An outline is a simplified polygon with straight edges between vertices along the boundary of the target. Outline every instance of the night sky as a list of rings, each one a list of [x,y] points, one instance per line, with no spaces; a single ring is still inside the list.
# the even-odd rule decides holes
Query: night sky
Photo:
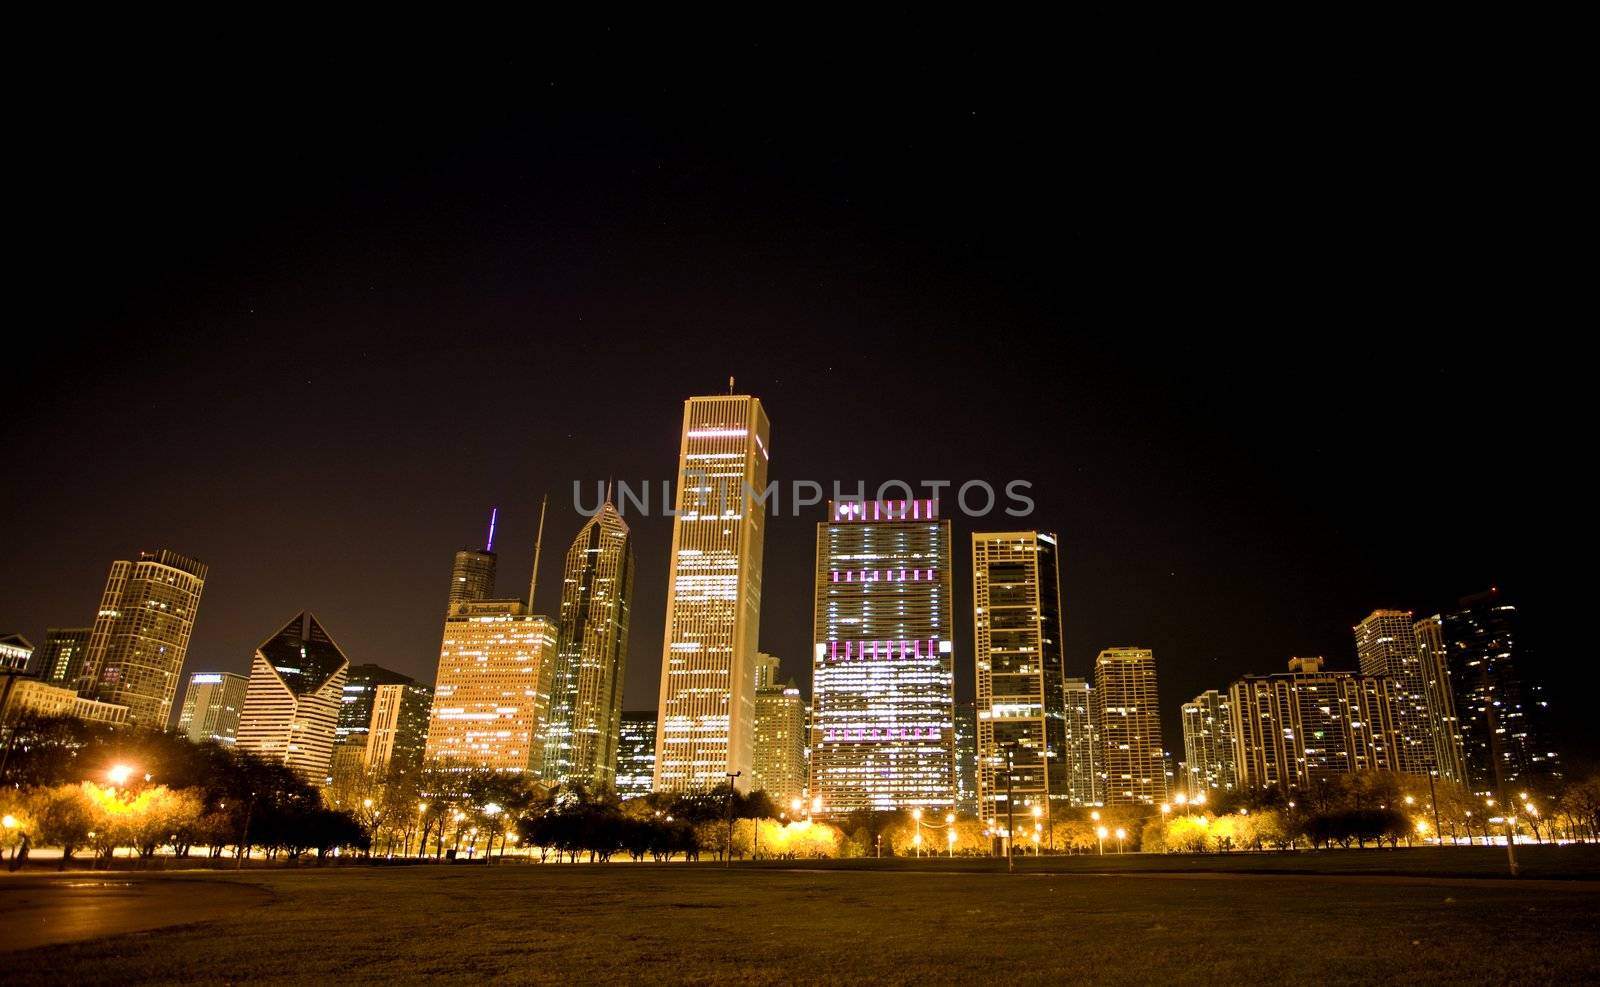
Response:
[[[1356,666],[1350,626],[1378,606],[1431,612],[1493,584],[1525,610],[1559,711],[1573,724],[1580,690],[1597,684],[1578,624],[1590,600],[1569,580],[1592,563],[1577,536],[1577,367],[1554,342],[1566,321],[1551,292],[1573,269],[1532,227],[1552,206],[1536,138],[1514,160],[1457,147],[1430,129],[1340,108],[1168,105],[1114,119],[1044,94],[944,94],[752,108],[662,89],[624,100],[536,82],[505,111],[361,98],[304,101],[251,92],[222,114],[210,106],[113,94],[91,111],[27,118],[13,313],[0,441],[9,477],[0,487],[0,628],[41,640],[46,627],[89,624],[111,560],[165,546],[206,561],[211,571],[186,669],[246,670],[253,648],[299,609],[311,608],[355,662],[377,662],[432,682],[452,551],[481,541],[490,506],[500,506],[501,594],[525,593],[540,496],[551,496],[538,609],[557,609],[560,559],[581,521],[572,509],[572,481],[671,478],[684,397],[737,387],[762,398],[771,419],[773,480],[1031,480],[1038,513],[1029,521],[956,519],[958,697],[972,695],[969,531],[1032,525],[1061,534],[1069,674],[1085,675],[1104,646],[1146,645],[1156,652],[1168,749],[1182,759],[1179,704],[1242,673],[1280,671],[1291,654],[1324,654],[1335,669]],[[762,646],[808,682],[815,522],[784,509],[767,530]],[[656,705],[670,521],[631,517],[639,560],[625,705]],[[1594,752],[1593,732],[1566,729],[1561,750],[1580,764]]]

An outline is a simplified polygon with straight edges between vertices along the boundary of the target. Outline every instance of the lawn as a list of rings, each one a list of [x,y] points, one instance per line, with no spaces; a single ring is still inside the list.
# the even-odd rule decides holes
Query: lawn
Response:
[[[895,867],[797,869],[702,865],[501,865],[281,870],[147,878],[164,881],[240,881],[268,889],[271,899],[206,923],[0,955],[7,982],[137,983],[152,982],[501,980],[518,982],[731,983],[1203,982],[1369,983],[1374,982],[1569,983],[1600,980],[1600,885],[1579,881],[1448,880],[1412,877],[1202,873],[1078,873],[957,871],[897,862]]]

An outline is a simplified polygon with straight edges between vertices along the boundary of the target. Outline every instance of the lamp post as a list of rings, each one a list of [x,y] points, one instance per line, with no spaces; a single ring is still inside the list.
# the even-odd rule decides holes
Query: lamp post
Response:
[[[1120,856],[1123,852],[1123,846],[1126,834],[1125,828],[1116,828],[1115,835],[1118,842],[1118,853]]]
[[[1101,826],[1096,829],[1098,848],[1098,854],[1103,856],[1103,843],[1108,834],[1107,827]]]
[[[1018,745],[1014,741],[1005,745],[1007,774],[1007,809],[1008,823],[1005,836],[1008,873],[1014,872],[1014,861],[1013,852],[1015,828],[1014,823],[1014,800],[1013,793],[1014,771],[1014,754]]]
[[[725,867],[731,867],[731,861],[733,849],[733,822],[732,805],[735,779],[743,774],[741,770],[725,774],[728,779],[728,791],[725,803],[725,810],[727,822],[727,841],[725,863]]]
[[[922,826],[922,809],[919,807],[913,809],[912,814],[913,819],[916,825],[916,831],[914,837],[915,855],[919,859],[921,854],[922,836],[921,832]]]

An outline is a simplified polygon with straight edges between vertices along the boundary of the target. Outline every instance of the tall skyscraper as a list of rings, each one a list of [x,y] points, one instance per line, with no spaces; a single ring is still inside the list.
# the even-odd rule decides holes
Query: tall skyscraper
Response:
[[[981,818],[1000,820],[1006,818],[1008,791],[1019,807],[1041,805],[1048,813],[1070,804],[1069,770],[1066,761],[1066,711],[1058,553],[1055,535],[1034,531],[981,533],[972,534],[978,719],[978,799]]]
[[[449,609],[459,603],[480,601],[493,598],[496,584],[497,556],[493,551],[463,548],[455,553],[452,571],[448,604]]]
[[[752,396],[729,395],[688,398],[684,408],[662,661],[655,788],[664,791],[709,789],[729,781],[747,791],[751,772],[754,695],[753,661],[758,649],[770,426],[760,401]]]
[[[1458,610],[1443,615],[1442,632],[1463,740],[1465,766],[1472,791],[1504,795],[1501,787],[1561,776],[1560,758],[1550,739],[1548,725],[1548,700],[1539,674],[1538,655],[1530,648],[1521,612],[1492,591],[1463,599]]]
[[[247,676],[222,672],[195,672],[190,675],[181,708],[177,729],[195,743],[214,741],[231,746],[236,742],[242,709],[246,698],[249,681]]]
[[[616,791],[620,797],[626,799],[648,795],[653,789],[657,729],[656,725],[657,715],[654,710],[623,712],[620,722]]]
[[[763,652],[757,654],[754,664],[755,686],[756,691],[780,686],[779,677],[780,659],[775,656]]]
[[[629,530],[608,495],[600,511],[580,530],[566,554],[560,614],[559,642],[552,677],[550,712],[544,743],[543,779],[546,783],[579,782],[591,788],[614,786],[635,563]]]
[[[1154,804],[1166,801],[1168,795],[1153,652],[1146,648],[1120,647],[1101,651],[1097,659],[1094,692],[1097,702],[1096,716],[1101,740],[1103,790],[1106,804]]]
[[[401,673],[372,664],[350,666],[343,688],[335,740],[347,765],[370,775],[382,775],[396,761],[409,770],[422,762],[433,695],[432,689]]]
[[[1468,785],[1463,734],[1456,705],[1455,691],[1448,663],[1441,615],[1436,615],[1418,620],[1414,625],[1429,709],[1433,716],[1434,746],[1438,776],[1445,783],[1460,786]]]
[[[752,764],[752,790],[764,790],[780,808],[807,794],[807,772],[804,703],[799,689],[791,683],[787,685],[770,685],[757,689]]]
[[[976,815],[978,811],[976,771],[977,755],[977,711],[975,702],[955,703],[953,721],[954,725],[957,763],[956,780],[956,808],[958,812],[969,815]]]
[[[336,742],[343,743],[353,738],[363,748],[370,729],[378,687],[384,685],[396,685],[415,684],[415,680],[411,677],[375,664],[350,665],[342,688],[340,712],[336,729]]]
[[[950,523],[937,517],[936,500],[890,501],[834,501],[829,506],[831,521],[819,524],[816,561],[810,794],[821,798],[826,815],[839,816],[860,809],[884,810],[919,807],[948,811],[956,798]]]
[[[237,747],[285,765],[314,785],[324,784],[330,772],[344,681],[349,665],[348,659],[312,614],[300,612],[256,650],[239,724]]]
[[[1324,775],[1394,769],[1395,732],[1391,715],[1390,680],[1386,677],[1323,670],[1321,657],[1290,659],[1288,674],[1247,676],[1233,683],[1229,690],[1236,773],[1241,788],[1303,789]]]
[[[82,670],[92,629],[88,627],[75,628],[51,628],[47,630],[45,638],[35,655],[35,666],[40,677],[48,682],[76,687],[82,676]]]
[[[1182,707],[1181,711],[1186,759],[1181,783],[1183,792],[1192,798],[1203,793],[1210,799],[1238,787],[1233,737],[1231,698],[1218,690],[1207,690]]]
[[[1104,804],[1099,767],[1099,741],[1095,720],[1095,701],[1092,688],[1086,679],[1067,677],[1065,681],[1065,739],[1064,756],[1069,804],[1075,806],[1091,806]]]
[[[162,731],[167,726],[207,572],[206,565],[166,549],[143,554],[135,561],[116,561],[112,565],[86,651],[78,687],[81,695],[128,708],[130,724]]]
[[[1430,708],[1428,690],[1411,612],[1377,609],[1354,628],[1360,669],[1363,675],[1389,677],[1393,719],[1398,745],[1395,755],[1396,771],[1424,776],[1437,769],[1434,738],[1443,731],[1443,712]]]
[[[547,617],[530,613],[522,600],[489,600],[457,604],[446,619],[425,757],[455,769],[487,768],[499,771],[539,774],[543,763],[543,731],[547,720],[552,671],[558,636],[556,624]]]

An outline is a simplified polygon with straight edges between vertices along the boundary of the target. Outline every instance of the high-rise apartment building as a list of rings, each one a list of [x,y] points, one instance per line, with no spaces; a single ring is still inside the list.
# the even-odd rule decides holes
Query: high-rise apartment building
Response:
[[[731,395],[688,398],[684,407],[661,670],[655,789],[664,791],[707,790],[730,781],[747,791],[751,772],[754,696],[753,662],[758,650],[770,426],[757,397]]]
[[[762,652],[757,654],[754,663],[755,689],[759,691],[780,686],[779,676],[780,659],[773,655]]]
[[[1100,734],[1101,770],[1104,799],[1107,804],[1154,804],[1165,802],[1168,796],[1165,757],[1160,721],[1155,663],[1152,650],[1133,647],[1104,649],[1097,657],[1094,691],[1098,729]]]
[[[255,651],[238,730],[237,748],[288,766],[311,784],[324,785],[330,773],[344,680],[349,666],[348,659],[312,614],[301,611]]]
[[[1181,707],[1182,725],[1186,759],[1180,782],[1181,789],[1190,799],[1203,794],[1210,800],[1237,787],[1231,704],[1230,696],[1217,690],[1207,690]]]
[[[591,788],[614,787],[635,564],[630,532],[608,495],[600,510],[581,529],[566,554],[560,612],[559,642],[553,669],[548,724],[544,739],[543,779],[546,783],[579,782]]]
[[[236,743],[241,714],[248,690],[249,678],[243,675],[221,672],[195,672],[190,675],[181,708],[177,729],[195,743],[213,741],[230,746]]]
[[[954,725],[957,767],[956,774],[956,810],[967,815],[976,815],[978,811],[976,770],[977,758],[977,711],[975,702],[955,703],[953,721]]]
[[[1472,791],[1504,795],[1504,787],[1539,779],[1552,779],[1561,777],[1560,758],[1549,736],[1548,703],[1535,652],[1530,646],[1522,613],[1494,590],[1461,600],[1458,610],[1442,615],[1442,634],[1461,727],[1466,771]]]
[[[414,684],[415,680],[411,677],[378,665],[368,663],[349,666],[342,690],[340,711],[336,731],[336,742],[342,744],[353,739],[363,748],[370,728],[378,686]]]
[[[1099,767],[1100,757],[1094,695],[1090,684],[1086,679],[1069,677],[1064,682],[1065,740],[1063,762],[1065,766],[1069,805],[1076,806],[1104,805]]]
[[[1445,783],[1460,786],[1468,785],[1463,734],[1456,704],[1455,691],[1448,663],[1441,615],[1434,615],[1417,621],[1414,626],[1428,706],[1433,717],[1434,743],[1437,776]]]
[[[657,715],[654,710],[625,711],[620,720],[616,791],[620,797],[626,799],[648,795],[653,789],[657,729],[656,725]]]
[[[35,667],[40,678],[54,684],[65,684],[76,688],[82,676],[82,670],[92,629],[88,627],[75,628],[50,628],[35,655]]]
[[[141,554],[137,560],[113,562],[92,630],[77,687],[81,695],[128,708],[130,724],[162,731],[167,726],[208,569],[198,561],[167,550]]]
[[[1306,787],[1322,776],[1376,770],[1395,770],[1395,732],[1391,715],[1390,681],[1387,677],[1323,670],[1321,657],[1290,659],[1288,674],[1246,676],[1232,684],[1229,691],[1236,772],[1240,787],[1293,789]]]
[[[862,809],[885,810],[918,807],[949,811],[956,798],[950,523],[938,517],[936,500],[896,500],[892,501],[834,501],[829,506],[830,521],[819,524],[816,555],[810,791],[831,817]]]
[[[1435,739],[1444,730],[1442,711],[1430,707],[1430,696],[1411,612],[1378,609],[1354,627],[1360,671],[1365,676],[1387,676],[1397,745],[1394,755],[1395,769],[1408,774],[1425,775],[1436,770]]]
[[[763,790],[781,807],[807,794],[807,772],[804,703],[799,688],[791,685],[771,685],[757,689],[752,765],[752,790]]]
[[[1020,807],[1042,805],[1048,814],[1070,803],[1069,770],[1066,760],[1066,704],[1057,541],[1054,535],[1035,531],[981,533],[972,534],[977,685],[978,741],[977,789],[980,816],[985,819],[1005,819],[1009,797]]]
[[[459,769],[481,768],[538,775],[543,763],[542,735],[547,718],[552,669],[558,634],[554,620],[530,613],[522,600],[458,602],[446,618],[426,748],[426,759]]]
[[[373,664],[350,666],[343,688],[336,738],[347,769],[382,776],[395,763],[408,770],[422,763],[434,690],[407,675]]]

